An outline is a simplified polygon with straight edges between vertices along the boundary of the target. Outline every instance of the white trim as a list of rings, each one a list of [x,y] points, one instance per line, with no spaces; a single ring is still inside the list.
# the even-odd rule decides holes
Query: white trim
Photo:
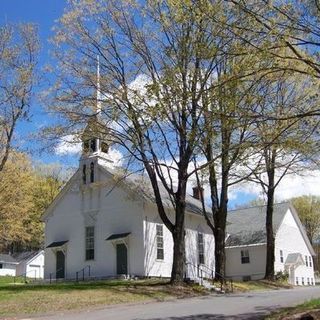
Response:
[[[250,244],[244,245],[230,246],[226,246],[225,249],[234,248],[250,247],[259,246],[265,245],[268,243],[259,243],[257,244]]]

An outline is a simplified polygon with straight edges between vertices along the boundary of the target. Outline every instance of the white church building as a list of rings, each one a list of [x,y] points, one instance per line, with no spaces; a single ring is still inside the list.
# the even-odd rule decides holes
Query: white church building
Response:
[[[47,210],[43,218],[45,225],[45,278],[61,278],[72,279],[78,277],[104,277],[121,275],[170,277],[173,257],[173,242],[171,234],[159,218],[151,186],[147,178],[134,174],[127,175],[119,168],[112,167],[112,160],[108,152],[108,145],[100,139],[89,135],[91,129],[87,127],[87,133],[83,143],[83,150],[78,169],[65,186]],[[201,202],[192,196],[187,196],[186,229],[186,277],[193,278],[197,276],[197,264],[203,265],[204,269],[214,272],[214,238],[211,230],[207,225],[202,214]],[[174,210],[165,190],[162,190],[163,200],[173,222],[174,216]]]

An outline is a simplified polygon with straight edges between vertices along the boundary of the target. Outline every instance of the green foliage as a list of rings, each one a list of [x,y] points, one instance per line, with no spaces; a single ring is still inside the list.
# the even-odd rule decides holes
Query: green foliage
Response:
[[[58,175],[54,175],[53,172],[33,168],[30,160],[25,154],[19,153],[12,153],[4,168],[0,173],[0,251],[12,251],[21,250],[24,248],[40,248],[43,242],[43,224],[41,221],[41,217],[46,209],[52,201],[59,191],[63,183]]]
[[[320,197],[314,196],[302,196],[298,197],[291,199],[291,200],[298,213],[300,219],[305,228],[308,237],[311,243],[314,243],[319,236],[320,228]]]
[[[289,275],[287,271],[278,271],[275,275],[275,280],[280,281],[288,281],[289,277]]]

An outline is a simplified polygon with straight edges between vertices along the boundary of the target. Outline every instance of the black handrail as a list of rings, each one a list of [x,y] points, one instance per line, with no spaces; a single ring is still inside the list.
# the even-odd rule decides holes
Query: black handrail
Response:
[[[197,274],[198,276],[201,280],[201,285],[203,282],[203,273],[205,273],[210,276],[208,278],[210,279],[211,277],[211,281],[214,282],[215,279],[218,279],[220,283],[220,289],[222,292],[224,284],[227,288],[228,282],[230,282],[230,289],[232,293],[233,291],[233,282],[232,278],[228,279],[224,276],[219,273],[214,271],[214,270],[207,266],[203,264],[198,264],[196,265],[190,262],[186,262],[186,265],[190,265],[196,268],[197,268]],[[203,270],[204,268],[208,270]]]
[[[228,285],[228,280],[230,283],[230,288],[232,293],[233,291],[233,279],[231,278],[228,279],[228,278],[224,276],[217,272],[215,272],[215,278],[219,278],[217,279],[220,280],[221,291],[223,287],[223,284]]]
[[[50,284],[52,283],[52,275],[55,274],[57,275],[57,273],[62,270],[64,270],[63,266],[62,268],[57,269],[55,272],[52,272],[49,274],[49,278]],[[56,283],[58,278],[57,277],[57,276],[55,277]]]
[[[86,266],[80,270],[76,272],[76,282],[80,281],[79,280],[79,275],[82,271],[82,281],[86,280],[85,279],[85,271],[88,267],[88,275],[90,278],[91,271],[91,267],[92,266],[88,265]]]

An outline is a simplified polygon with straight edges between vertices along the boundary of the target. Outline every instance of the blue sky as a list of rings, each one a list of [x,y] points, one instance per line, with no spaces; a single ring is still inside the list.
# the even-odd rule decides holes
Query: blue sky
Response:
[[[62,15],[64,8],[66,4],[66,0],[0,0],[0,24],[13,23],[33,23],[37,25],[41,44],[41,49],[39,57],[39,68],[42,68],[51,62],[50,53],[50,44],[48,39],[54,35],[52,29],[56,20]],[[47,114],[38,101],[34,98],[31,109],[31,117],[29,121],[25,121],[19,124],[17,134],[17,145],[21,148],[32,152],[33,158],[46,162],[63,162],[64,164],[75,165],[75,161],[74,157],[59,157],[51,152],[43,152],[39,155],[39,144],[32,139],[31,135],[36,133],[42,126],[50,123],[53,119]],[[45,89],[49,78],[43,78],[36,89],[38,93]]]

